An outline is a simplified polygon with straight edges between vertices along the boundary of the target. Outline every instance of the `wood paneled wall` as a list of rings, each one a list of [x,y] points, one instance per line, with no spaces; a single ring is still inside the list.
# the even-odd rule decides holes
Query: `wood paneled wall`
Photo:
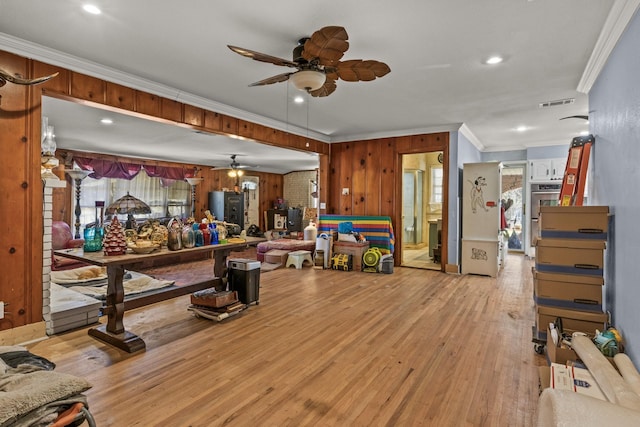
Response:
[[[439,150],[445,153],[445,194],[447,194],[448,133],[431,134],[334,144],[328,144],[193,106],[9,53],[0,50],[0,68],[12,74],[32,78],[59,72],[58,76],[41,85],[28,87],[8,84],[0,89],[0,141],[6,160],[0,171],[0,239],[0,300],[8,303],[5,319],[0,319],[0,331],[42,321],[42,302],[43,198],[40,171],[41,100],[43,94],[106,109],[113,109],[146,118],[209,132],[243,137],[267,144],[320,154],[320,213],[391,216],[396,229],[401,223],[400,210],[401,154]],[[205,177],[205,185],[199,185],[196,190],[197,210],[204,211],[208,191],[233,186],[226,174],[203,167],[200,176]],[[282,196],[282,179],[271,174],[251,173],[260,177],[260,210],[268,209],[275,198]],[[67,212],[70,195],[65,191],[62,196],[56,195],[55,200],[63,200],[61,210],[55,214],[69,219],[72,212]],[[396,233],[396,247],[400,247],[401,233]],[[342,195],[342,188],[349,188],[349,195]],[[446,236],[446,223],[442,230]]]
[[[7,303],[4,319],[0,319],[0,331],[14,328],[42,321],[43,188],[40,173],[41,104],[43,95],[54,97],[110,110],[116,110],[149,119],[209,132],[252,139],[261,143],[320,154],[322,164],[328,164],[329,144],[189,105],[83,74],[9,53],[0,50],[0,68],[9,73],[26,78],[40,77],[58,72],[58,76],[38,86],[18,86],[10,83],[0,88],[0,140],[5,157],[4,165],[0,170],[0,231],[0,301]],[[234,186],[224,173],[203,168],[201,175],[208,184],[198,186],[196,193],[198,209],[204,211],[208,190]],[[260,197],[261,209],[266,209],[278,197],[282,197],[282,178],[263,173],[251,173],[260,177]],[[71,196],[66,192],[56,192],[54,201],[58,207],[55,216],[69,220],[72,214],[69,210]],[[58,177],[65,179],[64,174],[58,171]],[[323,194],[327,196],[328,186]]]
[[[34,124],[33,111],[39,109],[39,104],[34,105],[35,91],[32,87],[17,86],[9,83],[0,88],[0,145],[3,155],[3,161],[0,170],[0,272],[0,301],[6,302],[4,319],[0,319],[0,329],[9,329],[42,321],[42,261],[43,245],[42,241],[43,225],[43,188],[40,173],[40,132],[33,133]],[[10,54],[2,54],[0,58],[0,68],[11,73],[26,76],[30,76],[29,63],[25,58]],[[40,128],[40,116],[35,120]]]
[[[75,196],[75,185],[64,172],[66,162],[72,162],[73,155],[80,155],[84,157],[108,159],[114,161],[126,161],[146,165],[156,165],[172,167],[184,167],[188,169],[197,169],[197,176],[202,177],[203,181],[195,187],[196,199],[195,215],[198,220],[204,217],[204,211],[208,209],[208,193],[226,188],[233,190],[235,182],[235,178],[228,177],[228,170],[215,170],[208,166],[151,160],[126,158],[121,156],[101,155],[93,153],[84,153],[73,151],[59,150],[56,154],[60,161],[60,166],[53,171],[60,179],[67,179],[67,188],[53,189],[53,220],[61,220],[71,225],[75,222],[74,214],[71,210],[72,200]],[[283,176],[279,174],[256,172],[247,170],[246,175],[259,177],[259,188],[260,212],[272,208],[273,202],[283,194]],[[263,219],[261,215],[259,227],[264,230]]]
[[[402,213],[402,155],[438,151],[443,151],[444,194],[448,195],[449,132],[436,133],[331,144],[331,152],[328,179],[328,187],[330,188],[329,203],[326,210],[328,214],[390,216],[394,227],[396,243],[396,264],[400,260]],[[443,238],[443,265],[447,264],[446,253],[446,238]],[[448,227],[445,214],[443,218],[443,236],[447,235]],[[448,212],[448,200],[445,195],[442,212]]]

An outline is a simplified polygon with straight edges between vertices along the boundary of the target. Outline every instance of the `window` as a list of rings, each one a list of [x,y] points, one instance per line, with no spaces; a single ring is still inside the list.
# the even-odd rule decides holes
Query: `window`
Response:
[[[430,175],[431,179],[430,184],[430,204],[441,204],[443,201],[443,170],[442,166],[431,166],[430,171]]]
[[[96,218],[100,213],[96,212],[95,201],[105,201],[105,210],[112,202],[129,193],[131,195],[143,201],[150,206],[152,213],[145,215],[136,215],[136,219],[141,220],[148,218],[153,218],[169,216],[176,216],[185,217],[190,213],[191,191],[190,185],[185,181],[176,181],[167,187],[162,187],[160,178],[152,178],[142,171],[132,180],[110,178],[94,179],[88,177],[82,181],[80,204],[81,210],[80,220],[82,227],[95,222]],[[126,219],[122,214],[119,219]]]

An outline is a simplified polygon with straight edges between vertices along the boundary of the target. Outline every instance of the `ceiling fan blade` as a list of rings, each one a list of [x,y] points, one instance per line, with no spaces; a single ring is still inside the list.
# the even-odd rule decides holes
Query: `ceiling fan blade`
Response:
[[[292,67],[293,68],[297,68],[298,64],[289,60],[269,55],[262,53],[239,47],[228,45],[231,50],[243,56],[262,62],[270,63],[275,65]]]
[[[336,67],[336,72],[339,78],[343,80],[352,82],[361,81],[371,81],[378,77],[382,77],[390,72],[390,69],[388,65],[382,62],[373,60],[361,60],[351,60],[340,62]]]
[[[572,118],[576,118],[580,119],[589,120],[589,116],[587,115],[573,115],[575,116],[570,116],[561,118],[558,120],[562,120]]]
[[[295,74],[293,73],[284,73],[278,75],[255,82],[249,85],[251,87],[256,86],[265,85],[282,82],[288,80],[290,75]]]
[[[337,86],[335,80],[336,79],[330,79],[328,75],[324,84],[321,88],[313,91],[309,91],[309,94],[314,97],[324,97],[329,95],[335,91]]]
[[[309,61],[318,58],[322,65],[331,65],[337,63],[343,56],[346,51],[349,47],[348,38],[348,34],[344,28],[340,26],[328,26],[320,29],[313,33],[311,37],[305,42],[302,56]]]

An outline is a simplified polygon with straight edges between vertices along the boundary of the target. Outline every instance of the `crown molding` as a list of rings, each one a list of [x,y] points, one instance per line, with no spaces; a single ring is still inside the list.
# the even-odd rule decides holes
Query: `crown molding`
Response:
[[[466,124],[463,123],[460,127],[459,130],[462,135],[467,139],[481,152],[482,152],[486,151],[486,147],[482,143],[469,128]]]
[[[616,0],[606,20],[581,78],[576,89],[580,92],[588,93],[605,65],[608,58],[629,23],[640,5],[640,0]]]
[[[459,123],[453,123],[451,124],[445,124],[426,127],[383,132],[367,133],[348,135],[343,136],[337,135],[332,136],[331,141],[333,143],[349,142],[356,141],[386,138],[398,137],[432,133],[449,132],[453,132],[458,131],[463,124]]]
[[[327,135],[311,130],[258,115],[187,92],[130,74],[90,61],[11,36],[0,32],[0,48],[9,52],[73,71],[91,76],[138,90],[237,118],[279,130],[327,143],[331,142],[331,138]]]

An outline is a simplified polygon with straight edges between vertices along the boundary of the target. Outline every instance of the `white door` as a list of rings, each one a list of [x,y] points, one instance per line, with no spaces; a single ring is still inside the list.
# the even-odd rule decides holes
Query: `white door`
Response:
[[[246,176],[242,178],[242,190],[245,194],[244,201],[245,204],[244,209],[245,218],[244,219],[244,228],[247,229],[251,224],[259,225],[259,178],[252,176]]]

